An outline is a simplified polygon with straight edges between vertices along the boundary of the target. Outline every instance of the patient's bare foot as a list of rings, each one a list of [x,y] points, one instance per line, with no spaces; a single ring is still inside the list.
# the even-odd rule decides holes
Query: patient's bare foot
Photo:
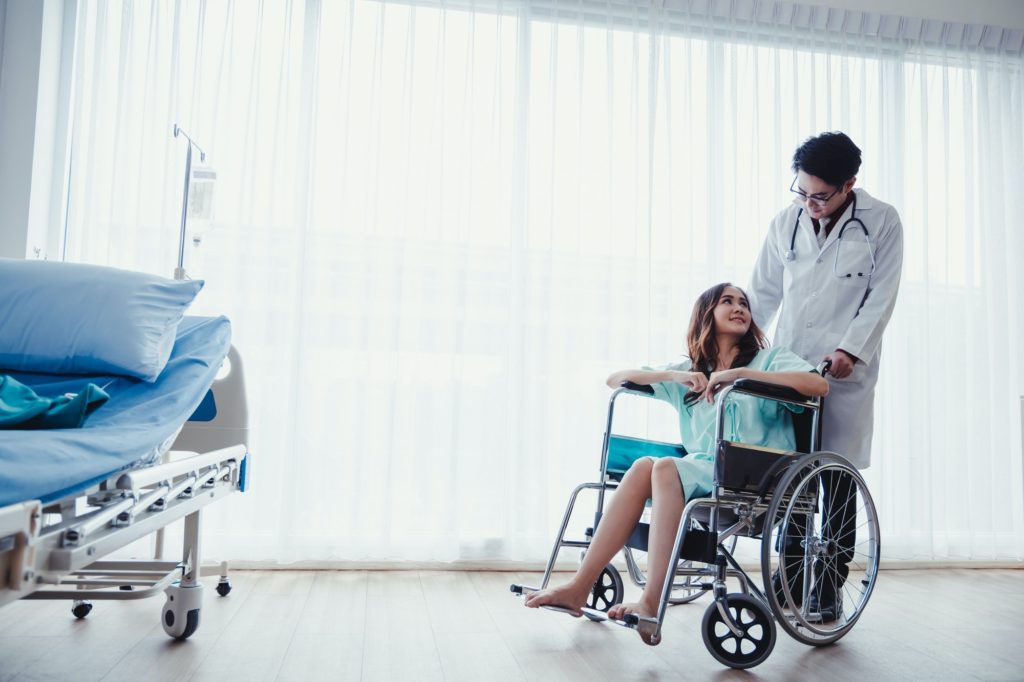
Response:
[[[640,601],[636,602],[617,604],[611,607],[608,611],[608,617],[617,620],[622,620],[628,615],[632,614],[652,618],[656,617],[657,611],[657,604],[649,604],[642,596]],[[658,640],[654,637],[654,632],[641,625],[637,628],[637,632],[643,641],[647,644],[652,645],[656,644]]]
[[[541,606],[557,606],[568,610],[576,617],[580,617],[582,613],[581,609],[585,604],[590,590],[586,589],[580,590],[571,583],[565,585],[529,593],[525,600],[525,605],[530,608],[537,608]]]
[[[609,609],[607,613],[610,618],[617,620],[623,620],[626,615],[635,614],[639,616],[655,617],[657,612],[657,605],[653,604],[649,604],[642,598],[640,602],[622,603],[614,605]]]

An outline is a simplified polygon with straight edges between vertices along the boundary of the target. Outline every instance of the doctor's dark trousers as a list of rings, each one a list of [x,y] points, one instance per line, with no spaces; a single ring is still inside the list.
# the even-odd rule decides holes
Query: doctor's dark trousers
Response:
[[[856,541],[856,487],[852,478],[847,474],[832,471],[822,474],[820,479],[823,511],[820,531],[824,540],[835,540],[838,546],[838,552],[834,560],[825,560],[835,564],[834,569],[841,578],[835,588],[839,589],[848,573],[848,564],[853,561]],[[799,585],[802,577],[798,578],[803,562],[804,548],[800,545],[805,533],[806,519],[795,515],[789,525],[784,548],[780,548],[787,567],[786,572],[792,587]],[[812,414],[806,412],[794,415],[798,452],[810,451]],[[826,567],[832,571],[833,566],[817,566],[819,572]]]

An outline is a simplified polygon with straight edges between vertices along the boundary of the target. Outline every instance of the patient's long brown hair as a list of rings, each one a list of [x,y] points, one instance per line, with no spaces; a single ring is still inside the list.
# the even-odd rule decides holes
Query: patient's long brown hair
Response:
[[[702,293],[694,304],[687,335],[688,353],[692,363],[692,371],[699,371],[708,377],[718,366],[718,346],[715,328],[714,310],[726,288],[731,286],[739,290],[746,298],[746,292],[730,283],[726,282],[714,286]],[[743,367],[749,365],[756,355],[758,351],[769,346],[767,339],[755,322],[751,319],[750,327],[745,335],[739,341],[739,351],[730,368]],[[690,390],[684,398],[684,404],[690,405],[699,400],[700,394]]]

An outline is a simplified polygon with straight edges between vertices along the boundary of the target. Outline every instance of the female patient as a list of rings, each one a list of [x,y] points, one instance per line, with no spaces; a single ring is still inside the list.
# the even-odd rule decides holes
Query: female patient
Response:
[[[744,292],[725,282],[705,291],[694,305],[687,336],[689,361],[659,369],[626,370],[613,373],[606,382],[615,389],[625,381],[652,386],[656,397],[674,405],[678,411],[682,443],[689,454],[682,458],[639,458],[628,470],[612,499],[577,573],[567,584],[528,594],[525,604],[532,608],[550,604],[567,608],[579,615],[601,570],[623,546],[644,511],[648,499],[652,500],[647,582],[638,602],[612,606],[607,615],[618,620],[631,613],[652,617],[656,615],[681,514],[687,500],[709,495],[713,484],[715,393],[739,379],[748,378],[788,386],[807,396],[824,396],[829,384],[807,362],[782,347],[769,348],[762,332],[753,322]],[[795,447],[790,411],[782,404],[743,395],[728,401],[725,438],[789,451]]]

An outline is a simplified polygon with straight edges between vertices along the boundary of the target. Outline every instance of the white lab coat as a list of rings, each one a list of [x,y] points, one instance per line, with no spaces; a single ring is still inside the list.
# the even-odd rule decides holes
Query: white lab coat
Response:
[[[870,255],[862,232],[854,222],[846,230],[841,248],[837,241],[844,222],[850,217],[850,206],[838,220],[820,249],[810,217],[803,211],[796,233],[793,261],[786,260],[799,208],[795,204],[783,210],[773,219],[755,267],[748,293],[754,320],[765,330],[778,310],[779,318],[773,343],[787,347],[814,365],[839,348],[859,359],[850,376],[842,380],[829,376],[830,392],[825,401],[822,449],[842,454],[859,468],[869,467],[873,419],[873,398],[878,376],[882,334],[894,309],[901,274],[903,251],[902,225],[895,208],[856,188],[856,213],[868,230],[874,250],[875,266],[869,285]],[[840,248],[837,268],[836,247]]]

